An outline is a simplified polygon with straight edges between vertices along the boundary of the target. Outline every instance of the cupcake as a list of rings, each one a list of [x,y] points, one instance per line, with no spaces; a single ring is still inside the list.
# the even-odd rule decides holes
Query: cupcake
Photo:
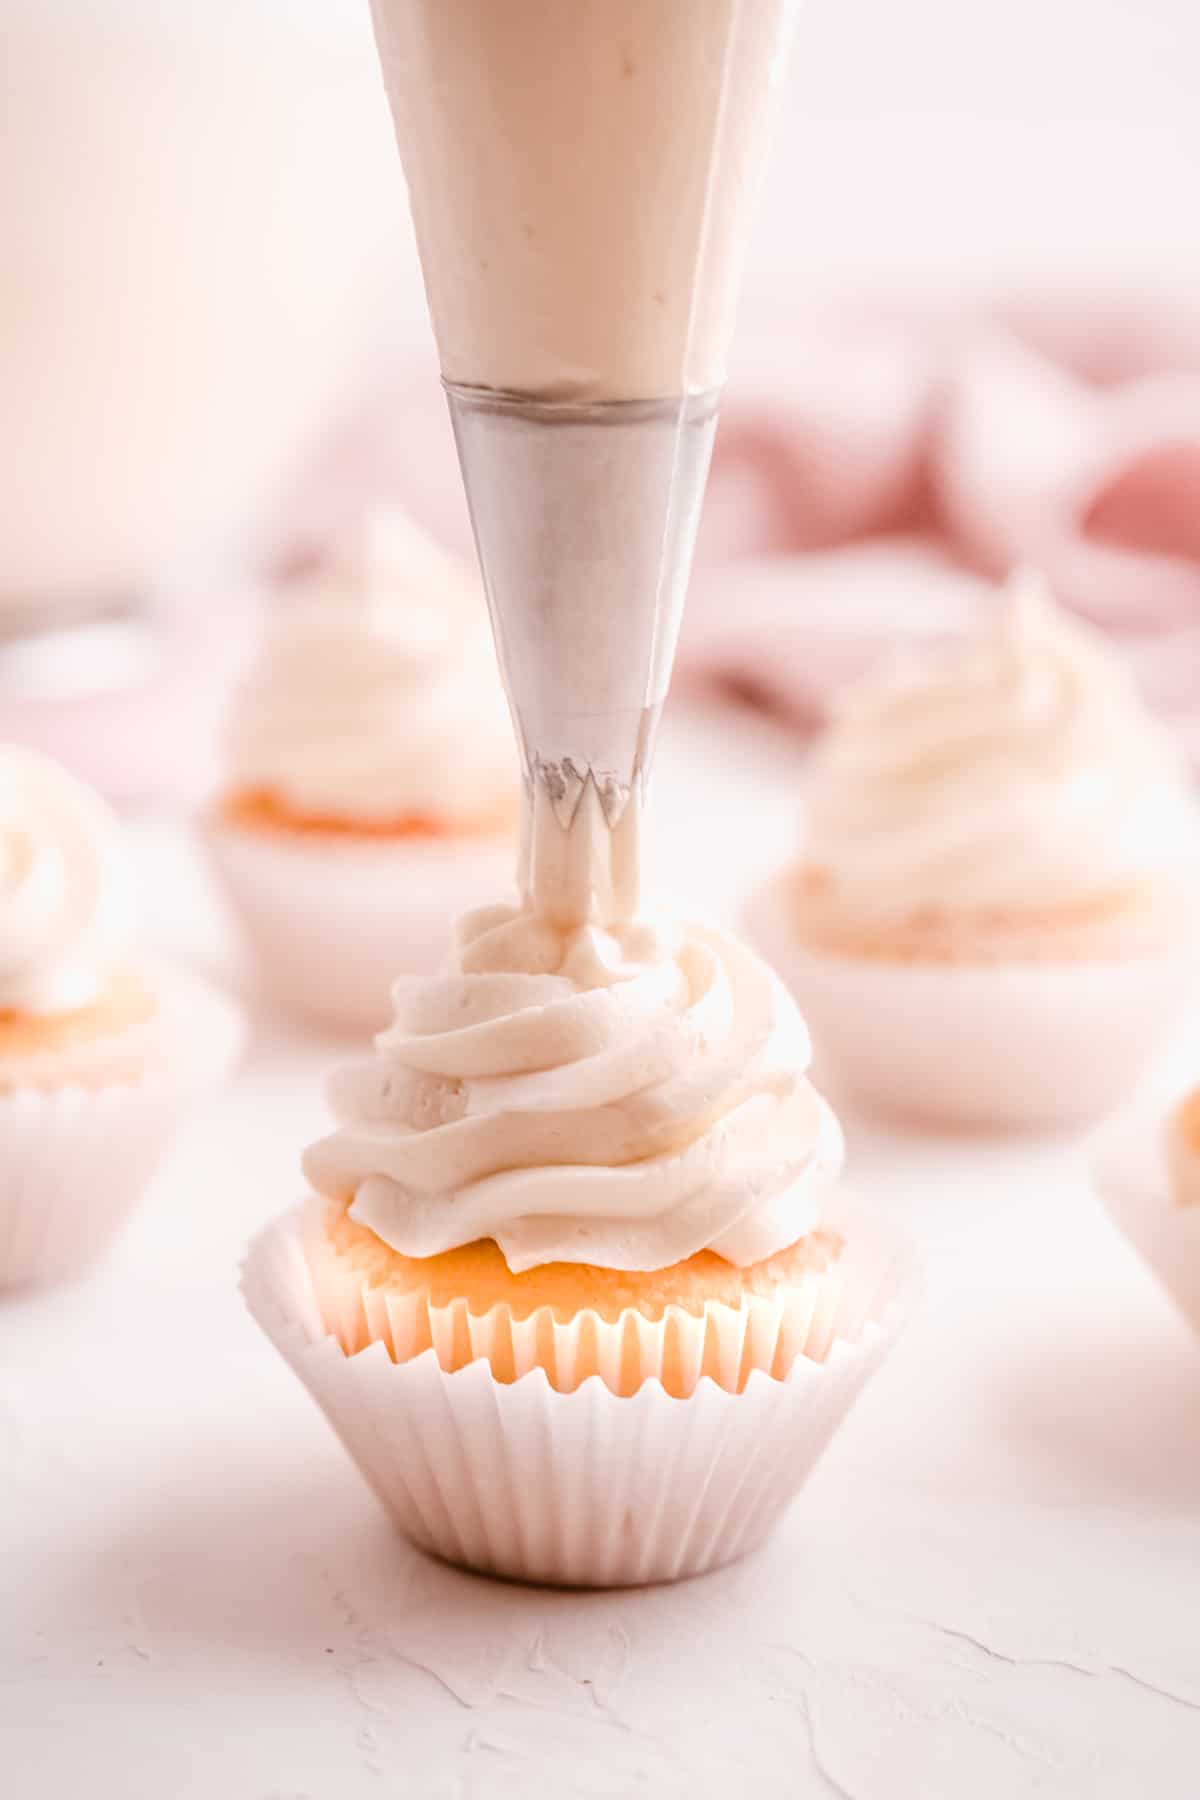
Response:
[[[207,845],[266,987],[278,1002],[331,1023],[380,1027],[388,1016],[388,984],[397,973],[427,968],[444,946],[448,920],[462,907],[502,890],[514,872],[518,781],[510,728],[479,582],[400,516],[370,519],[276,606],[257,659],[234,697],[227,729],[228,784],[206,824]]]
[[[243,1280],[251,1310],[309,1388],[405,1533],[429,1553],[499,1575],[569,1585],[615,1585],[674,1579],[725,1563],[758,1545],[795,1492],[900,1327],[913,1293],[913,1272],[904,1246],[858,1212],[838,1182],[842,1139],[833,1113],[807,1080],[808,1038],[794,1002],[763,963],[727,935],[705,927],[552,925],[528,906],[480,908],[462,918],[446,973],[396,984],[393,1021],[368,1057],[333,1076],[329,1096],[337,1128],[306,1153],[310,1198],[254,1245]]]
[[[76,1275],[103,1249],[145,1186],[168,1141],[183,1102],[227,1068],[240,1040],[240,1023],[234,1009],[195,979],[151,964],[135,953],[135,893],[116,821],[98,796],[65,770],[39,755],[10,745],[0,747],[0,1153],[5,1176],[0,1198],[0,1289],[47,1282]]]
[[[808,1016],[818,1053],[850,1090],[883,1109],[939,1122],[972,1126],[1034,1127],[1088,1120],[1119,1102],[1165,1041],[1196,974],[1197,818],[1185,771],[1167,735],[1148,715],[1126,673],[1097,633],[1059,612],[1036,578],[1018,580],[1001,615],[976,640],[879,673],[847,693],[813,759],[803,857],[756,900],[752,913],[759,943],[785,972]]]
[[[1122,1123],[1102,1149],[1097,1161],[1097,1186],[1110,1215],[1160,1281],[1188,1321],[1200,1332],[1200,1085],[1169,1106],[1165,1114]]]

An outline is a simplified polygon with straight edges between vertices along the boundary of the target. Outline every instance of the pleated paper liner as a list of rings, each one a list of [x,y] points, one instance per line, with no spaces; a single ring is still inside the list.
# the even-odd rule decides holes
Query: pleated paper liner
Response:
[[[309,1261],[309,1234],[322,1228],[322,1211],[304,1207],[278,1221],[251,1248],[242,1283],[250,1310],[310,1390],[402,1531],[424,1550],[456,1563],[506,1577],[565,1585],[607,1586],[671,1580],[715,1568],[755,1548],[769,1532],[908,1317],[920,1283],[908,1242],[839,1196],[830,1224],[848,1239],[832,1280],[817,1278],[791,1323],[746,1317],[648,1320],[580,1323],[576,1342],[553,1343],[555,1380],[567,1382],[580,1373],[580,1356],[596,1369],[562,1392],[534,1358],[551,1347],[547,1320],[464,1320],[452,1306],[438,1323],[428,1314],[429,1343],[404,1360],[393,1360],[397,1330],[406,1344],[407,1315],[380,1321],[381,1335],[349,1354],[336,1336],[355,1320],[353,1307],[328,1327]],[[656,1373],[671,1330],[695,1341],[679,1365],[695,1374],[685,1398],[669,1393]],[[747,1344],[773,1361],[790,1362],[781,1376],[746,1366]],[[626,1379],[634,1344],[641,1372],[640,1384]],[[715,1340],[720,1384],[704,1366]]]
[[[242,1022],[236,1008],[201,980],[178,970],[159,967],[149,973],[161,1006],[153,1024],[114,1034],[113,1079],[104,1080],[101,1041],[89,1057],[87,1084],[74,1080],[51,1086],[52,1060],[29,1070],[31,1079],[0,1093],[0,1291],[71,1279],[84,1272],[111,1240],[153,1176],[186,1104],[230,1069],[242,1042]],[[128,1050],[135,1039],[146,1060],[140,1074],[129,1075]]]
[[[1141,952],[1104,961],[991,962],[942,964],[887,961],[816,949],[801,942],[788,912],[786,877],[779,877],[754,897],[747,910],[747,933],[795,995],[813,1037],[817,1079],[826,1071],[846,1090],[884,1113],[953,1126],[1010,1129],[1053,1128],[1104,1118],[1122,1103],[1166,1044],[1197,986],[1197,949],[1191,941],[1168,944],[1160,955]]]
[[[1141,1110],[1109,1127],[1096,1153],[1094,1172],[1097,1189],[1109,1215],[1158,1280],[1191,1326],[1200,1333],[1200,1206],[1179,1204],[1174,1192],[1168,1153],[1166,1108]]]
[[[826,1236],[824,1255],[772,1297],[748,1294],[739,1307],[709,1302],[697,1311],[669,1304],[656,1319],[629,1305],[612,1318],[587,1307],[561,1319],[545,1304],[521,1316],[503,1302],[480,1314],[463,1298],[432,1305],[427,1292],[394,1293],[365,1281],[349,1260],[337,1254],[326,1233],[327,1204],[314,1199],[304,1208],[301,1233],[321,1316],[348,1355],[379,1340],[394,1361],[403,1362],[432,1347],[443,1370],[453,1372],[476,1358],[485,1358],[498,1381],[510,1382],[538,1368],[544,1371],[553,1388],[569,1393],[594,1373],[617,1395],[631,1395],[651,1375],[677,1398],[688,1397],[703,1374],[731,1392],[741,1392],[753,1368],[782,1376],[798,1354],[820,1362],[839,1327],[848,1336],[844,1314],[851,1301],[844,1263]]]
[[[69,1278],[83,1271],[109,1242],[149,1180],[170,1137],[176,1116],[176,1096],[172,1082],[145,1078],[137,1082],[98,1089],[69,1086],[56,1092],[22,1088],[0,1097],[0,1155],[5,1173],[0,1194],[0,1289],[37,1285]]]

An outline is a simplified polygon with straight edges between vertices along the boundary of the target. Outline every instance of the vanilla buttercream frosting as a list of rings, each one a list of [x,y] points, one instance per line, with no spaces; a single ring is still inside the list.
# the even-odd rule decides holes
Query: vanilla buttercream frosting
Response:
[[[807,790],[806,865],[823,876],[831,904],[871,924],[899,923],[924,912],[1029,911],[1085,903],[1131,888],[1196,857],[1195,811],[1181,760],[1167,732],[1154,721],[1114,652],[1092,628],[1060,611],[1036,575],[1017,577],[1001,615],[971,641],[922,660],[894,664],[846,692],[815,758]]]
[[[0,746],[0,1010],[39,1015],[66,1013],[95,1003],[131,950],[135,933],[135,902],[132,876],[121,845],[119,824],[109,808],[92,789],[48,758],[15,745]]]
[[[477,578],[399,515],[371,518],[333,548],[325,561],[274,608],[258,657],[234,697],[226,734],[230,780],[236,790],[267,793],[301,816],[371,824],[419,816],[466,829],[503,814],[517,791],[517,763],[482,592]]]
[[[494,1238],[514,1272],[558,1260],[632,1271],[665,1267],[706,1248],[742,1267],[789,1246],[817,1224],[823,1194],[841,1166],[841,1136],[835,1118],[805,1077],[810,1047],[800,1014],[779,981],[758,958],[720,930],[643,923],[560,929],[529,908],[495,906],[464,915],[450,967],[440,976],[397,983],[394,1024],[376,1040],[375,1055],[334,1075],[329,1092],[337,1129],[306,1153],[305,1171],[319,1193],[350,1204],[350,1214],[403,1255],[428,1257],[480,1238]]]

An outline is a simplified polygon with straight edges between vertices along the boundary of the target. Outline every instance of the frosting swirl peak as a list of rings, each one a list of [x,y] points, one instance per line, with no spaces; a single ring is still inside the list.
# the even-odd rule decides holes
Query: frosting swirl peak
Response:
[[[0,1009],[35,1014],[65,1013],[96,1002],[133,943],[135,920],[132,879],[122,851],[118,821],[99,796],[76,777],[46,757],[11,745],[0,746]]]
[[[517,777],[510,722],[495,662],[481,587],[473,575],[398,514],[369,519],[335,548],[325,563],[274,610],[258,657],[235,697],[226,732],[231,777],[239,791],[266,792],[302,816],[376,824],[423,816],[469,828],[503,814],[516,791]]]
[[[698,926],[672,930],[641,923],[559,929],[529,909],[495,906],[464,915],[448,973],[396,984],[394,1025],[376,1040],[376,1055],[333,1076],[329,1096],[339,1129],[307,1151],[304,1169],[320,1194],[350,1202],[350,1214],[403,1254],[424,1258],[480,1238],[495,1238],[514,1272],[559,1259],[630,1271],[662,1268],[706,1248],[743,1267],[790,1245],[815,1225],[822,1190],[838,1171],[842,1140],[834,1117],[804,1076],[810,1049],[801,1016],[778,980],[756,957],[720,931]]]
[[[1195,821],[1182,764],[1165,730],[1151,718],[1126,670],[1098,633],[1058,610],[1036,576],[1019,577],[1001,617],[977,639],[918,663],[899,663],[850,689],[814,758],[808,790],[806,863],[827,878],[832,903],[872,923],[899,921],[922,911],[1027,910],[1085,902],[1139,884],[1194,851]]]

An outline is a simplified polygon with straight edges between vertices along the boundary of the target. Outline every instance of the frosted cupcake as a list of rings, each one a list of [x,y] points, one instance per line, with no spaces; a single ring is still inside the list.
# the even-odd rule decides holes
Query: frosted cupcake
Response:
[[[889,1110],[951,1123],[1029,1127],[1089,1119],[1120,1101],[1163,1043],[1194,980],[1196,956],[1196,817],[1184,770],[1167,736],[1149,716],[1114,655],[1091,629],[1059,612],[1035,579],[1019,581],[1003,616],[972,643],[874,676],[847,694],[813,760],[804,859],[755,904],[758,939],[785,971],[807,1013],[819,1053],[861,1097]]]
[[[276,609],[256,662],[235,697],[227,730],[229,782],[206,830],[213,858],[268,990],[285,1005],[336,1023],[381,1026],[388,1017],[388,982],[402,971],[427,968],[444,946],[448,920],[461,908],[512,885],[518,782],[510,728],[479,582],[398,515],[370,520]]]
[[[1097,1162],[1097,1183],[1107,1210],[1192,1325],[1200,1332],[1200,1086],[1196,1086],[1167,1109],[1166,1114],[1122,1123],[1103,1147]]]
[[[0,1164],[0,1289],[25,1286],[77,1275],[103,1249],[146,1184],[168,1141],[182,1102],[229,1067],[240,1040],[240,1021],[230,1005],[193,978],[148,963],[135,952],[133,884],[114,817],[95,793],[50,760],[13,746],[0,746]]]
[[[336,1074],[329,1093],[338,1128],[306,1154],[312,1198],[256,1244],[244,1277],[250,1307],[313,1393],[408,1536],[431,1553],[494,1573],[549,1582],[606,1585],[671,1579],[724,1563],[758,1544],[791,1498],[896,1332],[911,1299],[912,1275],[905,1251],[859,1218],[837,1184],[842,1142],[835,1117],[807,1080],[808,1036],[791,998],[757,957],[717,930],[637,924],[557,928],[528,908],[494,906],[466,915],[446,974],[396,985],[394,1020],[369,1058]]]

